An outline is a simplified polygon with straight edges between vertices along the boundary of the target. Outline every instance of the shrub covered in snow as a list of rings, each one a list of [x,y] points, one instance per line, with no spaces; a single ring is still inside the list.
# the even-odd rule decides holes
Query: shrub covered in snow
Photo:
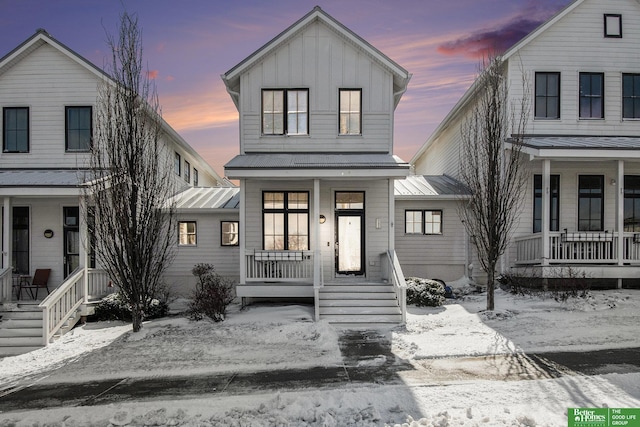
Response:
[[[442,305],[445,299],[445,286],[440,282],[435,280],[411,277],[406,278],[407,290],[407,304],[413,304],[419,307],[424,306],[437,307]]]
[[[132,311],[129,304],[125,302],[120,293],[116,292],[105,297],[95,306],[95,317],[97,321],[108,320],[113,320],[132,321]],[[144,319],[153,319],[163,317],[167,315],[169,309],[168,302],[154,298],[149,305],[150,308],[148,313],[144,313]]]
[[[206,316],[217,322],[225,319],[227,307],[234,300],[233,281],[221,276],[215,272],[214,266],[210,264],[201,263],[195,265],[192,270],[192,274],[199,278],[189,306],[189,316],[195,320],[201,320]]]

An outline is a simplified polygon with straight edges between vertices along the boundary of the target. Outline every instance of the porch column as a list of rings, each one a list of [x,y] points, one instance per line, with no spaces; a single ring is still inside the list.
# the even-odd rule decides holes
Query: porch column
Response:
[[[240,179],[240,197],[239,220],[240,227],[239,233],[240,243],[239,247],[240,267],[239,271],[240,277],[240,284],[246,284],[246,258],[245,254],[246,248],[246,234],[245,230],[246,226],[246,197],[245,193],[246,189],[246,179]]]
[[[550,236],[549,232],[550,226],[550,159],[544,159],[542,165],[542,202],[541,206],[542,216],[541,228],[542,240],[542,265],[545,266],[549,264],[550,252],[550,244],[549,240]]]
[[[321,254],[320,237],[320,226],[319,222],[320,214],[320,180],[316,178],[313,182],[313,214],[312,218],[313,230],[314,253],[313,258],[314,262],[313,267],[314,268],[313,277],[314,288],[318,288],[320,285]]]
[[[11,198],[5,196],[3,206],[2,240],[2,268],[7,268],[12,266],[12,211]]]
[[[624,160],[617,160],[617,187],[618,191],[616,191],[616,210],[617,216],[616,220],[617,240],[617,251],[618,265],[620,266],[624,264]],[[619,283],[619,287],[621,287],[621,283]]]
[[[389,181],[388,200],[388,250],[395,250],[395,236],[394,232],[395,214],[395,190],[394,179],[390,177]]]

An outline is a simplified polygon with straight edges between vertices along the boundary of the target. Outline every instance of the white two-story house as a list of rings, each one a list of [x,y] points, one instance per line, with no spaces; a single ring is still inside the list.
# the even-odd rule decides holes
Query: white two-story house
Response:
[[[237,295],[243,298],[311,298],[315,300],[317,316],[335,321],[400,321],[399,300],[391,285],[394,268],[394,180],[408,176],[410,165],[393,155],[394,111],[407,87],[411,74],[322,10],[317,7],[222,76],[228,92],[240,114],[240,154],[224,165],[226,177],[240,181],[239,228],[239,280]]]
[[[525,271],[545,278],[567,273],[567,267],[592,279],[592,285],[615,286],[636,286],[640,272],[640,54],[640,4],[634,0],[576,0],[503,54],[511,101],[516,102],[523,98],[523,80],[528,84],[529,113],[524,152],[528,159],[529,185],[511,249],[504,257],[504,271]],[[434,175],[445,174],[457,177],[460,142],[460,128],[470,111],[478,86],[474,83],[411,161],[417,173]]]
[[[109,78],[103,71],[55,39],[43,30],[38,30],[34,35],[0,59],[0,138],[2,146],[0,153],[0,197],[2,208],[2,224],[0,228],[2,251],[0,274],[0,304],[18,299],[18,282],[31,281],[37,269],[51,270],[47,286],[52,293],[73,276],[74,283],[86,285],[84,297],[103,294],[109,281],[88,254],[88,240],[82,206],[85,202],[81,187],[85,182],[94,130],[96,105],[99,85]],[[201,186],[212,187],[223,184],[222,180],[191,146],[163,120],[162,137],[176,170],[174,177],[178,190]],[[0,329],[0,348],[10,340],[1,331],[8,323],[2,322]],[[38,303],[47,296],[46,289],[38,289]],[[22,301],[31,299],[30,293],[22,292]],[[181,235],[187,234],[187,226],[182,225]]]

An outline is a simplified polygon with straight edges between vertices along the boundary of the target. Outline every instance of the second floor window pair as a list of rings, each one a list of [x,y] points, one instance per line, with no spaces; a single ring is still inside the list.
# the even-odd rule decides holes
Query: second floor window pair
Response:
[[[536,72],[535,77],[535,119],[559,119],[561,115],[560,100],[560,88],[561,72]],[[605,79],[604,73],[583,72],[579,74],[579,119],[603,119],[605,115],[604,101]],[[622,77],[622,119],[640,119],[640,74],[624,73]]]
[[[3,152],[8,153],[28,153],[30,150],[30,116],[29,107],[3,107]],[[65,151],[70,152],[89,151],[91,147],[92,137],[92,106],[67,106],[65,109]]]
[[[264,89],[262,93],[262,135],[309,135],[309,89]],[[361,89],[339,89],[339,116],[338,131],[340,135],[361,135]]]

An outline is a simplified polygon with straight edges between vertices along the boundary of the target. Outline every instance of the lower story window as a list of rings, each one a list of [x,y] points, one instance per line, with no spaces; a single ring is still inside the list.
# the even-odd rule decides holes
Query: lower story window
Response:
[[[13,272],[19,274],[29,274],[30,270],[29,261],[29,207],[13,207],[13,224],[12,228],[13,236],[12,254],[13,264]]]
[[[549,231],[559,231],[559,202],[560,180],[560,175],[550,175],[549,204],[550,215],[549,218]],[[534,194],[533,233],[539,233],[542,229],[542,200],[543,196],[542,175],[536,174],[534,177]]]
[[[405,213],[405,234],[442,234],[442,210],[407,210]]]
[[[263,192],[263,245],[265,250],[309,250],[309,192]]]
[[[239,221],[221,221],[221,246],[239,246]]]
[[[604,176],[600,175],[579,175],[578,196],[578,231],[603,231],[604,192]]]
[[[190,246],[196,245],[197,241],[197,235],[196,231],[197,229],[195,221],[184,221],[179,223],[179,245]]]
[[[624,232],[640,232],[640,176],[636,175],[624,175]]]

